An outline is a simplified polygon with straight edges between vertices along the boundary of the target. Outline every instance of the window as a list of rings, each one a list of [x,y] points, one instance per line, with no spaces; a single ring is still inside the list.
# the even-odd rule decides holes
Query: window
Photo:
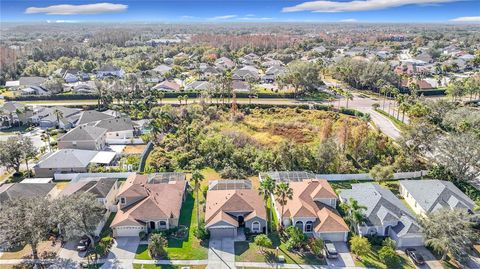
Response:
[[[121,204],[125,204],[126,203],[126,199],[122,197],[120,199]]]
[[[305,225],[305,232],[312,232],[313,230],[313,222],[311,221],[307,221]]]
[[[303,223],[302,221],[296,221],[295,226],[296,227],[303,231],[304,230]]]
[[[258,221],[254,221],[252,224],[252,232],[260,232],[260,223]]]
[[[166,227],[166,225],[167,225],[165,221],[160,221],[159,224],[160,227]]]

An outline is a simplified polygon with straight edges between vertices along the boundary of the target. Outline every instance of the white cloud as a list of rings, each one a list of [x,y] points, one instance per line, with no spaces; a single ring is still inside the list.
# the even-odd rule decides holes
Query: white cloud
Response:
[[[196,17],[188,15],[184,15],[184,16],[179,17],[184,20],[194,19]]]
[[[28,7],[24,12],[28,14],[41,13],[45,13],[49,15],[64,15],[87,14],[91,14],[108,13],[124,11],[128,8],[128,5],[121,4],[105,3],[95,3],[97,4],[74,5],[63,4],[61,5],[55,5],[44,7]]]
[[[480,22],[480,16],[470,16],[468,17],[460,17],[449,20],[449,21],[454,22]]]
[[[232,19],[237,17],[237,15],[225,15],[221,16],[217,16],[209,18],[211,20],[225,20]]]
[[[47,23],[77,23],[80,21],[72,20],[57,20],[53,21],[51,20],[47,20]]]
[[[243,17],[238,19],[242,20],[246,20],[257,21],[267,20],[271,20],[274,18],[268,17],[253,17],[247,16],[249,17]]]
[[[358,20],[353,18],[348,18],[350,19],[345,19],[339,21],[341,22],[358,22]]]
[[[432,5],[444,3],[463,1],[461,0],[357,0],[346,2],[339,2],[326,0],[324,1],[310,1],[306,2],[290,7],[286,7],[281,10],[284,12],[311,11],[316,12],[345,12],[360,11],[375,10],[384,9],[402,6],[407,5]]]

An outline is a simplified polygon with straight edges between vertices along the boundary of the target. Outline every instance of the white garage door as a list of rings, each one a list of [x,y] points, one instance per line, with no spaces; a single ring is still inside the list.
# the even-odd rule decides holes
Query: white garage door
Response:
[[[139,236],[139,233],[145,229],[143,227],[131,226],[125,226],[123,227],[118,227],[114,228],[114,235],[117,236]]]
[[[223,238],[232,238],[236,236],[236,228],[211,228],[209,229],[210,233],[210,237],[214,239]]]
[[[397,247],[409,247],[422,246],[424,245],[423,238],[421,237],[402,237],[398,239],[397,243]]]
[[[338,241],[345,242],[345,237],[346,239],[345,232],[336,232],[338,233],[333,232],[331,233],[319,233],[320,238],[321,238],[324,240],[329,240],[334,242]]]

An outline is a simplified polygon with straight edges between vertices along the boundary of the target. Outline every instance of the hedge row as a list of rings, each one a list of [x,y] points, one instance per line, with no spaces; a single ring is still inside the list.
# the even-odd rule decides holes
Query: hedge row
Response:
[[[62,94],[58,95],[45,95],[47,96],[39,95],[23,95],[14,97],[10,97],[6,96],[4,100],[11,101],[35,101],[58,100],[93,100],[98,99],[98,95],[94,94]],[[175,98],[186,95],[190,98],[195,98],[199,96],[200,92],[194,92],[191,91],[187,92],[164,92],[164,98]],[[292,93],[274,93],[276,92],[268,93],[263,92],[256,95],[259,98],[292,98],[294,97]],[[236,98],[249,98],[249,93],[240,92],[242,93],[236,93]],[[217,93],[217,95],[213,97],[221,97]]]

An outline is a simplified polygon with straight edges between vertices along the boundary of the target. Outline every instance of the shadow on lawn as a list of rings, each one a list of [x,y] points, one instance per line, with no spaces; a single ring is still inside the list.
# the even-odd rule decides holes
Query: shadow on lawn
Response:
[[[186,198],[181,209],[180,217],[179,221],[179,225],[183,225],[183,226],[187,227],[187,232],[186,236],[182,239],[174,238],[169,238],[168,241],[168,247],[171,248],[182,248],[184,242],[189,240],[190,233],[193,231],[191,231],[192,225],[191,227],[193,208],[194,210],[195,201],[192,195],[193,194],[189,192],[186,194]]]

